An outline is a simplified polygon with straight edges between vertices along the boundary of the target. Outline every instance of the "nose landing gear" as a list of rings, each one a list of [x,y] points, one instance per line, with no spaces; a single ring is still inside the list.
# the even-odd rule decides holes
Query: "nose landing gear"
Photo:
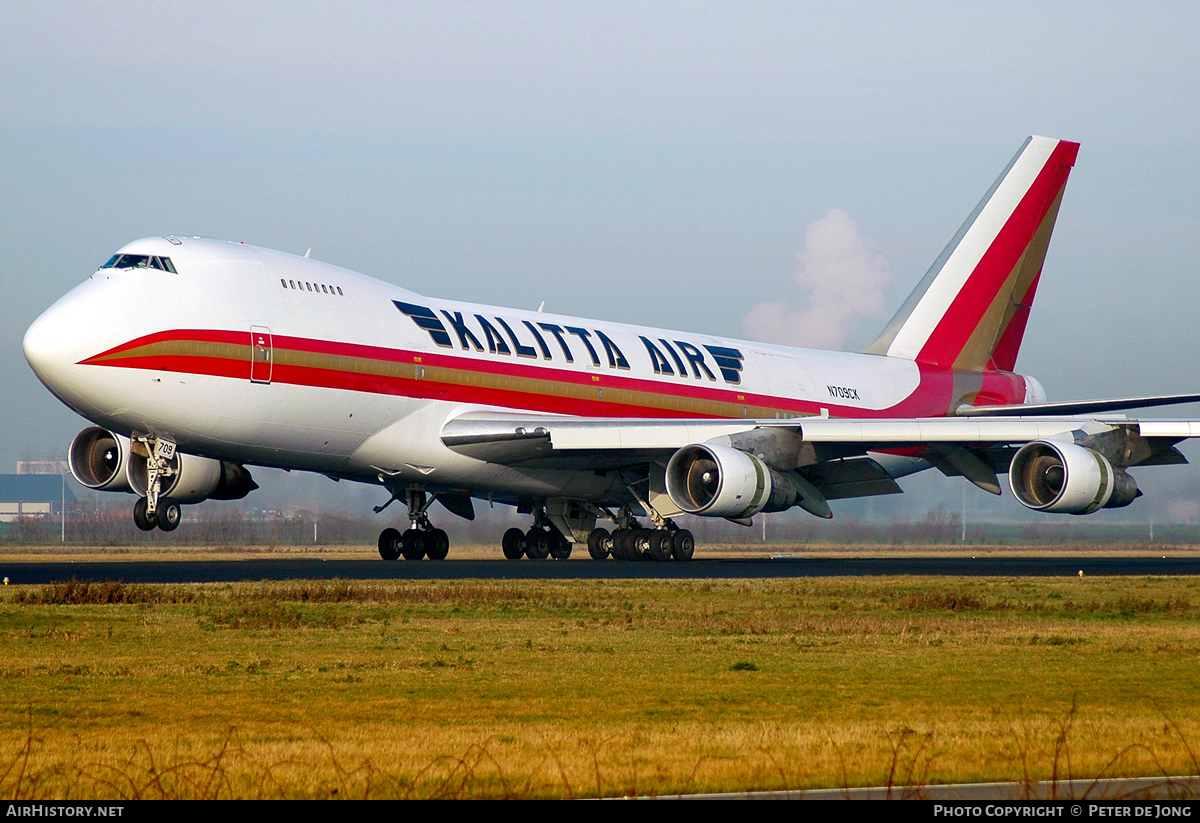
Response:
[[[133,516],[136,527],[143,531],[150,531],[157,527],[166,532],[174,531],[181,521],[181,506],[173,499],[161,496],[164,480],[174,475],[175,471],[172,462],[175,458],[176,444],[167,438],[152,437],[136,437],[131,441],[147,453],[146,464],[147,473],[146,496],[139,498],[134,507]]]

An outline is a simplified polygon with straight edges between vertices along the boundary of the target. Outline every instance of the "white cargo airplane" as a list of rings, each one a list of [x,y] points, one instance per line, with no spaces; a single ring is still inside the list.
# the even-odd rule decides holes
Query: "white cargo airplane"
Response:
[[[831,518],[829,500],[900,492],[896,478],[932,467],[998,495],[1003,472],[1018,502],[1036,511],[1081,514],[1130,504],[1140,493],[1127,468],[1187,462],[1174,444],[1200,434],[1200,421],[1132,420],[1113,411],[1200,400],[1200,394],[1047,404],[1040,383],[1013,370],[1065,185],[1079,144],[1032,136],[1027,140],[877,340],[861,353],[810,351],[716,337],[431,298],[321,262],[237,243],[173,236],[130,242],[35,321],[24,338],[24,355],[41,381],[67,405],[96,424],[77,434],[68,455],[75,478],[91,489],[135,493],[134,520],[141,529],[175,529],[183,503],[243,497],[256,487],[245,467],[250,464],[324,473],[332,478],[378,484],[408,506],[409,529],[384,529],[378,545],[383,558],[445,558],[450,541],[428,518],[433,500],[459,517],[474,518],[473,498],[506,504],[532,516],[530,530],[510,529],[501,542],[506,558],[566,558],[574,542],[584,542],[595,559],[690,559],[695,539],[671,519],[683,513],[747,522],[755,514],[798,507]]]

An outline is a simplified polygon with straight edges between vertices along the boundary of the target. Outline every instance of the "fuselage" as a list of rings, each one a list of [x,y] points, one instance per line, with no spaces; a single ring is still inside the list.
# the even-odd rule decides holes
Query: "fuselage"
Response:
[[[376,482],[384,476],[453,488],[594,494],[608,482],[589,473],[522,471],[482,463],[447,450],[438,437],[445,421],[473,409],[630,418],[943,417],[963,404],[994,405],[1041,400],[1037,382],[1006,372],[965,372],[893,357],[795,349],[699,334],[431,298],[319,261],[235,243],[191,238],[151,238],[133,242],[117,252],[140,264],[102,268],[48,309],[30,328],[24,342],[26,357],[42,382],[70,407],[99,425],[126,435],[137,432],[169,437],[183,450],[205,456]]]

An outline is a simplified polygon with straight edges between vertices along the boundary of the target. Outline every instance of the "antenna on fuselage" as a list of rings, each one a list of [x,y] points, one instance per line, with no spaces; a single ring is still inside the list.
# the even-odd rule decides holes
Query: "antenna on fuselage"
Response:
[[[543,300],[539,306],[537,310],[537,313],[542,313],[544,309],[545,305],[545,300]]]
[[[310,248],[309,248],[304,255],[304,258],[309,259],[311,254],[312,249]]]

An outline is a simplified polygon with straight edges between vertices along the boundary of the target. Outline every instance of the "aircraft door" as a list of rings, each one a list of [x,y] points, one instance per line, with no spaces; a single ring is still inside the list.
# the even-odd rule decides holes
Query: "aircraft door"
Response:
[[[273,353],[271,333],[267,327],[259,326],[251,326],[251,357],[250,380],[254,383],[270,384],[272,378],[273,364]]]

